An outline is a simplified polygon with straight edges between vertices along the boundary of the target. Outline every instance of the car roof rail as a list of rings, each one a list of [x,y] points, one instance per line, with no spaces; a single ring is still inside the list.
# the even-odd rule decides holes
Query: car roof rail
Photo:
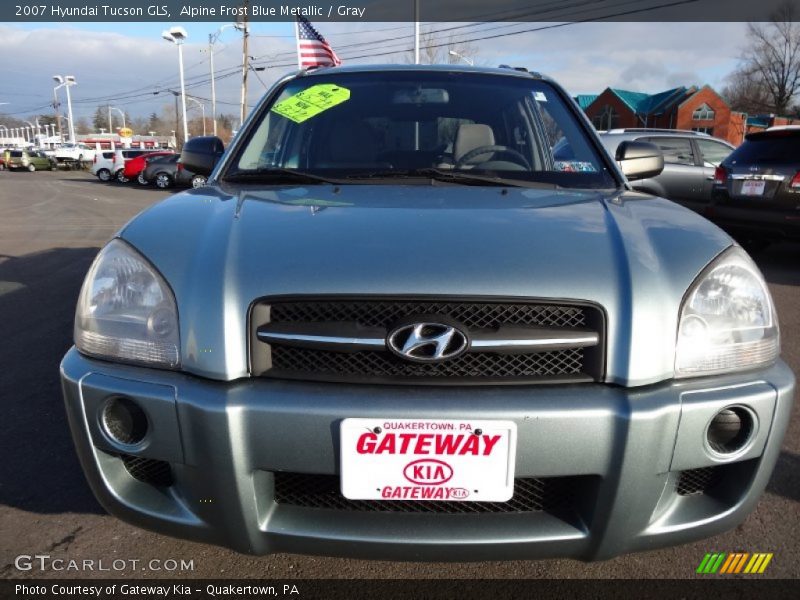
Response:
[[[501,69],[507,69],[527,73],[536,79],[541,79],[544,77],[540,73],[535,71],[531,71],[525,67],[513,67],[509,65],[505,64],[501,64],[497,67]]]
[[[682,129],[652,128],[617,128],[606,131],[609,133],[617,134],[628,133],[653,133],[676,134],[700,136],[712,137],[709,133]]]

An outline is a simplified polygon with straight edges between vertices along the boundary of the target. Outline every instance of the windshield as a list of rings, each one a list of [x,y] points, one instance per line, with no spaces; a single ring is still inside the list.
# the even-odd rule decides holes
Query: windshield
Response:
[[[479,184],[498,178],[512,185],[539,183],[574,188],[616,187],[616,182],[588,138],[583,127],[552,85],[532,78],[461,72],[390,72],[330,73],[292,79],[262,114],[224,176],[225,180],[301,174],[331,179],[368,180],[373,183],[403,179],[466,181]]]

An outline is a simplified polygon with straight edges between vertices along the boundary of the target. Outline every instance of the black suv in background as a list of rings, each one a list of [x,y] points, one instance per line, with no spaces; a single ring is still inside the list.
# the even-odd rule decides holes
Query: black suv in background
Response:
[[[784,240],[800,240],[800,126],[771,128],[765,131],[747,135],[744,143],[740,146],[716,169],[714,183],[713,204],[705,215],[751,248],[762,248],[772,242]]]

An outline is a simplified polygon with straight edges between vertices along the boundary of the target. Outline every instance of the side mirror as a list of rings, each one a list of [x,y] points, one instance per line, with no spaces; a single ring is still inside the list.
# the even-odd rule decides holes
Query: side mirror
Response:
[[[204,136],[190,139],[184,145],[180,157],[180,161],[187,170],[200,175],[209,176],[224,152],[224,144],[220,138],[213,136]]]
[[[664,158],[661,149],[653,143],[638,141],[624,141],[617,147],[615,159],[618,163],[623,173],[629,180],[644,179],[657,176],[664,170]]]

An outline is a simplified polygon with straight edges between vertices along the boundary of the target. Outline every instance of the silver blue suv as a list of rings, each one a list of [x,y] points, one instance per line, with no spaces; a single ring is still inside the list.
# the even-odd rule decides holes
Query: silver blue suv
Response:
[[[654,177],[664,167],[661,150],[648,142],[622,142],[613,162],[581,111],[559,85],[536,73],[506,69],[388,65],[302,71],[285,77],[269,90],[225,153],[216,137],[189,140],[180,159],[190,171],[209,175],[209,186],[178,194],[135,217],[101,250],[86,277],[75,314],[74,345],[60,364],[63,390],[74,442],[89,483],[103,507],[123,520],[160,532],[254,553],[289,552],[407,560],[451,560],[568,557],[590,560],[694,540],[732,528],[754,508],[774,468],[791,409],[795,379],[780,357],[778,317],[764,279],[748,255],[716,226],[672,202],[632,191],[627,179]],[[561,139],[570,145],[571,156],[554,156]]]

